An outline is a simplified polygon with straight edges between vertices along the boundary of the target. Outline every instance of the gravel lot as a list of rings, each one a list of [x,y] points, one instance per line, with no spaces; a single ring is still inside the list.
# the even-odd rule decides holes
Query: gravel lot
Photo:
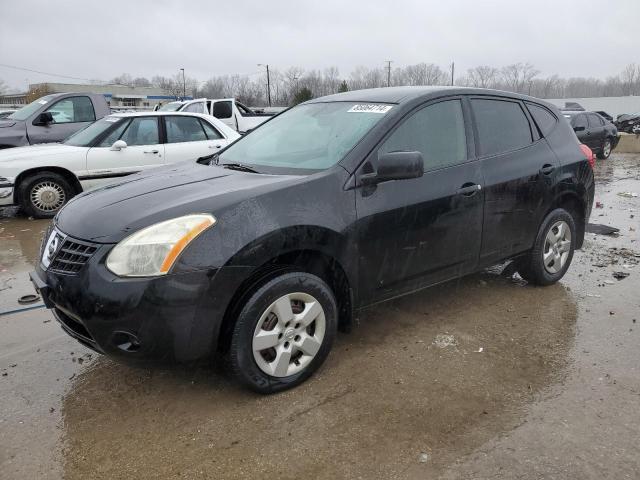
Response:
[[[636,478],[640,469],[640,347],[640,241],[640,198],[619,196],[620,192],[640,192],[640,155],[615,155],[598,163],[596,200],[604,205],[592,212],[591,222],[620,228],[619,237],[590,234],[562,283],[546,288],[531,287],[495,269],[452,282],[362,312],[352,334],[341,334],[326,364],[313,379],[295,390],[268,397],[254,395],[236,386],[219,366],[203,365],[146,370],[119,364],[89,351],[64,334],[44,308],[0,316],[0,478],[217,478],[335,479],[340,478],[542,478],[611,479]],[[34,292],[26,276],[37,256],[40,238],[48,222],[28,220],[9,210],[0,213],[0,313],[18,308],[17,297]],[[618,281],[612,273],[622,271],[631,275]]]

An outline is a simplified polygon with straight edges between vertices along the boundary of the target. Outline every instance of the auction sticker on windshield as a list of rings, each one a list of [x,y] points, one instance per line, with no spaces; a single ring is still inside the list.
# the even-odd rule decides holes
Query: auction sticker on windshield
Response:
[[[356,104],[349,109],[347,113],[378,113],[383,114],[389,111],[393,107],[390,105],[366,104]]]

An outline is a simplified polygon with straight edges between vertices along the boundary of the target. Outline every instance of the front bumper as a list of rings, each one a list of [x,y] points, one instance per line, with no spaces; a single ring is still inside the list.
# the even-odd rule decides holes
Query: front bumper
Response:
[[[104,261],[112,245],[102,245],[78,273],[71,275],[46,271],[40,265],[29,275],[46,306],[51,309],[65,332],[86,346],[102,353],[132,360],[145,360],[190,361],[208,356],[215,351],[224,315],[236,289],[250,271],[249,267],[214,268],[150,278],[119,278],[106,269]]]
[[[0,184],[0,206],[5,206],[14,204],[14,186],[9,184],[4,185]]]

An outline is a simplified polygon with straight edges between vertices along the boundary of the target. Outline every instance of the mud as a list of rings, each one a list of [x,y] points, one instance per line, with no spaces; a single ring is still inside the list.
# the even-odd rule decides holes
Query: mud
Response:
[[[576,254],[571,269],[561,283],[547,288],[534,288],[495,269],[433,288],[362,312],[351,334],[341,334],[326,364],[314,378],[297,389],[273,396],[257,396],[237,387],[220,365],[180,366],[168,369],[136,369],[96,355],[63,334],[46,310],[38,309],[0,317],[0,478],[302,478],[636,478],[640,467],[640,384],[637,322],[640,318],[639,199],[617,196],[618,191],[640,192],[640,155],[616,155],[597,164],[597,198],[605,207],[593,211],[591,221],[620,228],[619,237],[588,234],[584,249]],[[0,217],[0,312],[18,307],[17,296],[33,292],[25,276],[38,255],[39,238],[48,223],[15,217],[10,210]],[[630,274],[619,282],[612,275],[619,270]]]

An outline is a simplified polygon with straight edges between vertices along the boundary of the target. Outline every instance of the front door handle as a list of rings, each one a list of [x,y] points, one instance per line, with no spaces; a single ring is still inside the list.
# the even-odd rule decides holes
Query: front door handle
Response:
[[[159,152],[159,150],[152,150],[150,151],[145,151],[142,153],[149,154],[158,154]]]
[[[553,165],[549,164],[545,164],[540,170],[540,173],[544,175],[549,175],[553,172],[555,168]]]
[[[464,184],[463,184],[461,188],[456,192],[459,194],[468,197],[474,196],[476,193],[482,189],[481,185],[469,182]]]
[[[218,144],[214,144],[216,145],[209,145],[208,149],[218,149],[222,148],[222,145]]]

